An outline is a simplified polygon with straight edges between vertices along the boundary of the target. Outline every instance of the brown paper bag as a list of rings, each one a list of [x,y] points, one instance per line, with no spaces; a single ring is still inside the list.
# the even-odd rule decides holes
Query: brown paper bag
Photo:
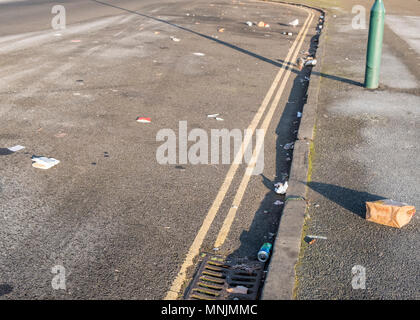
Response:
[[[372,202],[366,202],[366,220],[385,225],[393,227],[400,228],[409,223],[416,211],[415,207],[409,205],[405,203],[398,202],[390,199],[381,200]]]

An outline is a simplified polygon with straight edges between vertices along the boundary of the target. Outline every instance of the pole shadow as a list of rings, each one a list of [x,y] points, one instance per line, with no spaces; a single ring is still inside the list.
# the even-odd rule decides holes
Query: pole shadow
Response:
[[[190,29],[176,24],[163,19],[158,18],[132,10],[124,8],[108,3],[103,2],[98,0],[89,0],[101,5],[112,7],[116,9],[130,13],[160,22],[166,24],[184,31],[189,32],[206,39],[217,43],[223,45],[232,49],[260,60],[279,68],[286,68],[289,66],[295,66],[295,63],[285,63],[285,61],[281,59],[273,60],[235,45],[215,38]],[[313,72],[314,75],[345,83],[352,85],[363,87],[363,83],[349,79],[337,76],[324,73],[317,72]],[[319,33],[311,38],[311,47],[309,51],[310,55],[315,54],[318,45]],[[298,74],[300,71],[296,69],[291,69],[292,72]],[[278,24],[282,25],[281,23]]]
[[[316,182],[311,181],[305,184],[314,191],[320,194],[331,201],[339,205],[349,211],[359,216],[364,219],[366,214],[366,208],[365,203],[368,201],[375,201],[385,199],[384,197],[369,193],[355,190],[340,186],[326,183]]]

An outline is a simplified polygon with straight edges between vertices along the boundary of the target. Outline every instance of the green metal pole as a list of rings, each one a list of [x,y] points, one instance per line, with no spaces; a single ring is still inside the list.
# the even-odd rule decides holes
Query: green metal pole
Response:
[[[380,65],[381,63],[382,47],[384,28],[385,14],[385,8],[382,0],[376,0],[371,10],[370,14],[369,33],[367,51],[366,65],[365,80],[365,87],[369,89],[374,89],[378,88],[379,84]]]

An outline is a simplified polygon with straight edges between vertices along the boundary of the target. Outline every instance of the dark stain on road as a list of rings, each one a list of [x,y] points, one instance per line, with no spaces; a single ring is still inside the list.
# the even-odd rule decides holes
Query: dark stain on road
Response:
[[[13,287],[11,285],[5,284],[0,284],[0,297],[4,295],[6,295],[12,292],[13,291]]]

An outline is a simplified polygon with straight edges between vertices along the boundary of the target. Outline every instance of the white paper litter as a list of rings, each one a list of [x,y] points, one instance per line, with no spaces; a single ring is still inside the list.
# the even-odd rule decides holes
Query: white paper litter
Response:
[[[288,24],[290,25],[295,27],[295,26],[299,25],[299,21],[300,20],[296,19],[292,21]]]
[[[297,112],[297,117],[300,118],[302,117],[302,113],[301,112]]]
[[[173,41],[178,42],[181,40],[173,36],[170,37],[170,39]]]
[[[8,148],[9,151],[16,152],[25,148],[26,147],[19,145],[18,145]]]
[[[200,56],[205,56],[205,54],[204,53],[196,52],[192,54],[195,54],[193,55]]]
[[[219,116],[221,114],[217,113],[215,114],[210,114],[206,116],[209,118],[215,118]]]
[[[228,287],[227,292],[231,293],[242,294],[247,294],[248,292],[248,288],[244,286],[235,286],[237,287],[229,288]]]
[[[315,66],[317,64],[317,60],[315,59],[311,59],[313,60],[309,60],[305,62],[305,66]]]
[[[288,183],[287,181],[283,183],[277,183],[273,186],[275,186],[275,190],[274,191],[278,194],[285,194],[288,187]]]
[[[41,169],[48,169],[60,163],[60,161],[56,159],[52,158],[43,157],[39,157],[33,156],[32,159],[33,163],[32,164],[33,167]]]
[[[273,204],[277,206],[279,206],[285,203],[279,200],[276,200]]]
[[[327,237],[321,236],[311,235],[307,235],[307,237],[314,239],[320,239],[327,240]]]

